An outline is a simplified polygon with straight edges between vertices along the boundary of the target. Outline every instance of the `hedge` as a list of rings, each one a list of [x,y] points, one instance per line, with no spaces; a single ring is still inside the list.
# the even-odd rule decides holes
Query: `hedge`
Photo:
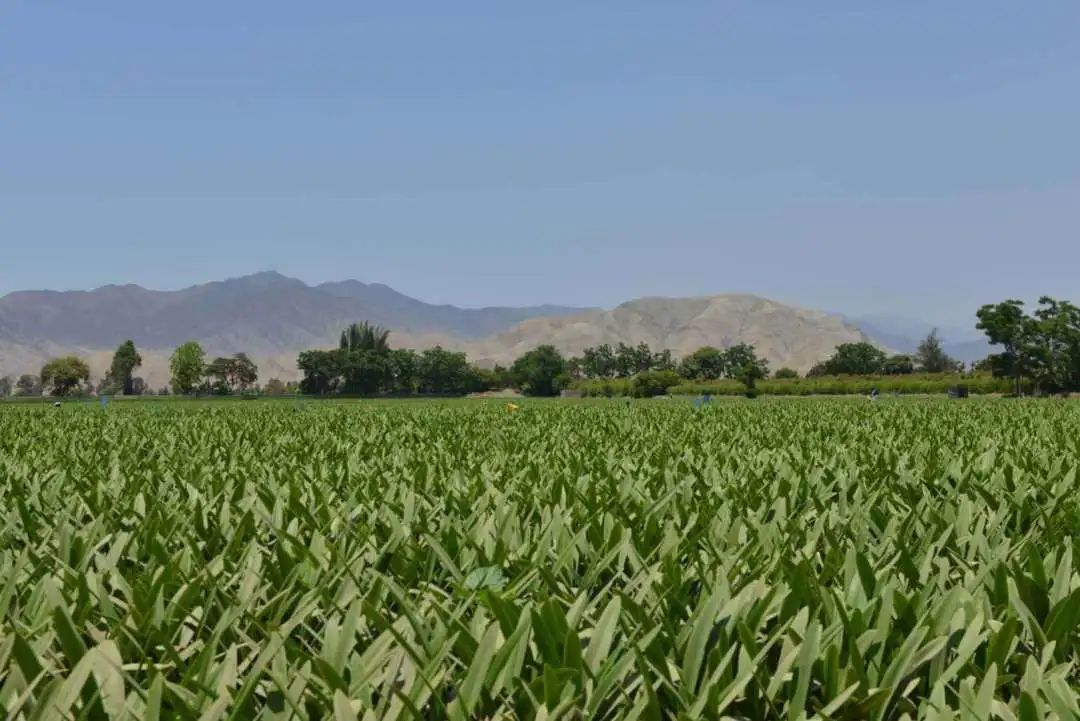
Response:
[[[970,394],[1010,393],[1013,388],[1011,379],[993,377],[988,374],[909,374],[892,376],[831,376],[789,379],[763,379],[756,384],[757,393],[764,395],[865,395],[875,388],[882,394],[946,394],[953,386],[964,385]],[[704,395],[728,396],[745,395],[746,389],[742,383],[732,380],[686,381],[667,387],[667,392],[673,395]],[[598,379],[579,382],[576,387],[586,397],[639,396],[632,379]]]

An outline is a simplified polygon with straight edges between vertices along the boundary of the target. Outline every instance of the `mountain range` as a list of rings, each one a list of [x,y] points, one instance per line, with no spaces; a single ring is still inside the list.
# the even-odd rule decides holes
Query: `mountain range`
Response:
[[[830,354],[838,343],[873,340],[883,347],[907,350],[834,314],[798,308],[753,295],[731,294],[691,298],[639,298],[607,310],[558,306],[464,308],[425,303],[381,284],[349,280],[311,285],[272,271],[169,291],[151,290],[135,285],[109,285],[89,291],[19,291],[0,297],[0,376],[38,371],[49,358],[70,352],[88,359],[94,378],[102,377],[117,345],[130,337],[140,349],[144,362],[138,373],[154,388],[168,383],[168,356],[176,345],[191,339],[199,341],[210,356],[246,352],[260,365],[260,378],[297,379],[296,354],[303,349],[335,347],[339,331],[350,322],[366,320],[392,329],[391,345],[421,349],[435,345],[465,352],[479,365],[507,364],[534,346],[549,342],[567,354],[578,354],[586,347],[606,343],[647,343],[655,349],[669,348],[678,358],[704,345],[723,347],[739,342],[752,343],[774,368],[788,366],[803,371]]]
[[[135,342],[144,360],[139,372],[153,388],[168,381],[167,357],[175,346],[187,340],[198,340],[210,356],[245,352],[257,360],[261,377],[297,378],[296,355],[301,349],[333,346],[342,327],[354,321],[365,320],[394,329],[397,345],[428,345],[466,342],[495,334],[523,320],[540,316],[553,317],[585,310],[551,305],[521,308],[496,307],[472,309],[424,303],[381,284],[349,280],[312,286],[273,271],[197,285],[175,291],[150,290],[136,285],[108,285],[89,291],[17,291],[0,297],[0,376],[36,371],[51,357],[72,352],[88,359],[94,377],[102,376],[117,344],[129,338]]]

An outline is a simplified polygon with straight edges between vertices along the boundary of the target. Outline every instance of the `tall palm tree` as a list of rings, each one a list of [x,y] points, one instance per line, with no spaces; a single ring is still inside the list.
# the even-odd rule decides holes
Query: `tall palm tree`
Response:
[[[341,332],[339,348],[346,351],[371,350],[381,353],[389,351],[388,338],[391,330],[365,321],[360,323],[353,323]]]

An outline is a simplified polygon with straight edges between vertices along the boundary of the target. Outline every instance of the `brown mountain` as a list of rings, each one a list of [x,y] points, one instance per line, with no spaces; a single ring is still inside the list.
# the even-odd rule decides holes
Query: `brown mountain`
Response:
[[[586,346],[646,342],[655,349],[668,348],[678,357],[706,344],[722,347],[739,342],[752,343],[775,367],[790,366],[802,371],[827,356],[838,343],[867,340],[862,332],[833,315],[796,308],[751,295],[724,295],[696,298],[645,298],[627,302],[609,311],[552,306],[468,309],[423,303],[383,285],[346,281],[312,286],[276,273],[260,274],[199,285],[177,291],[155,291],[132,285],[117,285],[79,292],[29,291],[12,293],[0,298],[0,376],[38,371],[46,359],[71,352],[88,359],[95,379],[103,376],[115,347],[127,337],[135,341],[145,361],[138,373],[154,388],[168,383],[167,358],[173,347],[191,338],[199,341],[211,356],[246,351],[260,366],[260,378],[297,378],[296,355],[302,349],[334,346],[340,329],[352,321],[365,320],[393,328],[393,346],[423,348],[438,344],[465,351],[479,364],[507,363],[538,344],[551,343],[567,354],[579,354]]]
[[[525,351],[542,343],[550,343],[569,355],[579,355],[585,348],[605,343],[647,343],[655,349],[669,348],[677,358],[706,345],[723,348],[741,342],[752,344],[774,369],[785,366],[804,372],[817,362],[829,356],[838,344],[870,340],[860,330],[829,314],[797,308],[753,295],[730,294],[692,298],[644,298],[628,302],[608,311],[592,311],[574,315],[529,319],[491,338],[467,344],[467,349],[478,362],[509,362]]]
[[[88,358],[95,377],[101,378],[117,345],[130,337],[136,344],[145,362],[139,372],[154,388],[168,381],[167,358],[172,348],[187,340],[198,340],[211,356],[246,351],[260,364],[260,378],[296,376],[295,356],[300,349],[333,346],[342,327],[354,321],[365,320],[394,329],[398,336],[459,342],[484,337],[510,328],[522,319],[579,312],[583,309],[547,305],[522,308],[493,307],[474,309],[424,303],[381,284],[367,284],[351,280],[312,286],[272,271],[170,291],[149,290],[136,285],[111,285],[88,291],[19,291],[0,297],[0,376],[37,372],[47,359],[69,352]]]

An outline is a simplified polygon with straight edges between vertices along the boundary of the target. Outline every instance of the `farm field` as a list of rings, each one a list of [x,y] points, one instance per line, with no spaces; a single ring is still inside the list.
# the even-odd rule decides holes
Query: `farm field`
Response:
[[[502,401],[139,403],[0,406],[0,708],[14,718],[279,719],[1073,719],[1080,718],[1080,479],[1080,404],[1057,401],[815,398],[717,402],[697,410],[687,401],[522,402],[514,413]]]

